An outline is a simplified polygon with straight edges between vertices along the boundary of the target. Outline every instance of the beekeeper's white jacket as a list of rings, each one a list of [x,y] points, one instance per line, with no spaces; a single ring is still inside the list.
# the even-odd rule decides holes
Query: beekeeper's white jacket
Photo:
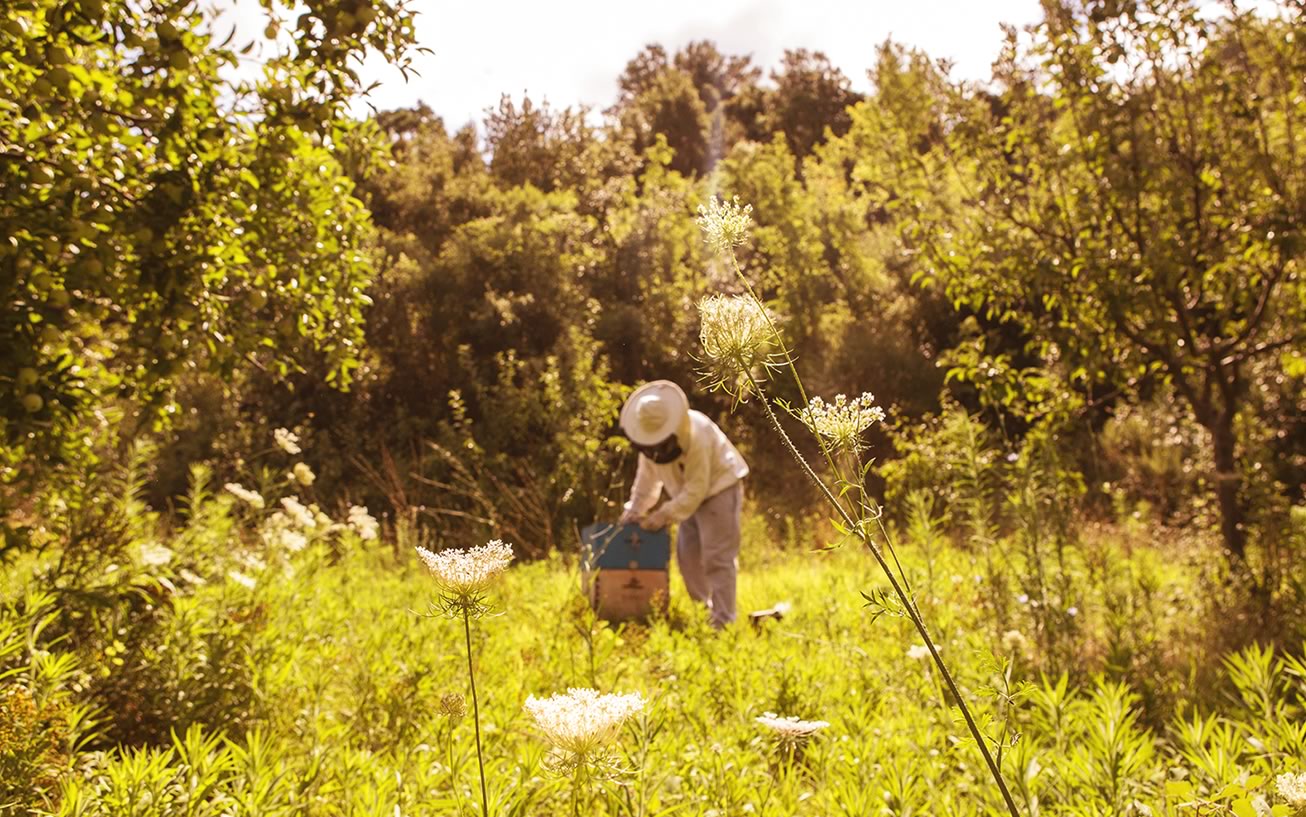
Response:
[[[704,500],[726,490],[749,474],[749,467],[730,441],[714,422],[701,412],[691,409],[676,434],[683,454],[671,463],[659,464],[642,455],[638,457],[637,471],[627,508],[642,516],[654,507],[664,486],[670,498],[660,511],[669,522],[680,523],[692,516]]]

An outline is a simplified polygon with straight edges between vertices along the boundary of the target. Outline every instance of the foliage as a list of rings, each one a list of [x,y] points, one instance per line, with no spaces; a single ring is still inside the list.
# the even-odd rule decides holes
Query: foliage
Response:
[[[592,814],[658,814],[733,809],[735,813],[856,814],[887,805],[897,813],[987,814],[995,805],[970,755],[948,738],[956,730],[952,709],[936,697],[939,680],[926,665],[905,657],[914,641],[902,618],[884,617],[870,625],[858,591],[876,585],[865,557],[844,548],[817,556],[768,546],[766,526],[749,524],[739,593],[744,610],[792,599],[786,619],[756,628],[742,625],[713,637],[676,581],[669,614],[646,625],[609,625],[581,633],[576,568],[555,557],[511,568],[494,587],[501,613],[480,620],[473,635],[489,798],[493,814],[570,814],[569,788],[544,773],[548,753],[522,706],[528,698],[576,686],[644,693],[649,709],[623,732],[621,764],[638,772],[595,798]],[[209,570],[205,587],[179,586],[177,603],[160,615],[208,618],[235,604],[259,609],[257,626],[244,630],[250,649],[227,659],[255,680],[257,698],[245,724],[197,721],[148,746],[91,752],[65,743],[74,768],[47,802],[58,814],[167,814],[179,808],[216,816],[240,803],[266,811],[334,808],[365,813],[452,812],[477,800],[473,727],[436,706],[441,697],[467,691],[462,627],[438,626],[419,616],[436,592],[415,554],[396,562],[391,549],[351,546],[332,563],[315,547],[287,554],[287,567],[266,569],[251,588],[229,574]],[[1047,815],[1119,812],[1145,805],[1155,813],[1188,815],[1199,801],[1205,813],[1228,814],[1243,797],[1281,804],[1272,779],[1296,768],[1303,751],[1300,651],[1256,648],[1230,654],[1226,664],[1182,635],[1192,622],[1195,572],[1175,559],[1158,565],[1181,608],[1166,616],[1142,607],[1127,581],[1100,593],[1085,566],[1073,566],[1081,626],[1072,638],[1078,672],[1043,676],[1051,658],[1037,638],[1006,638],[1001,654],[1010,665],[1008,681],[989,657],[987,622],[1003,586],[989,581],[980,555],[935,542],[930,556],[939,645],[956,663],[961,686],[978,695],[991,735],[1020,734],[1002,757],[1026,807]],[[1138,611],[1123,632],[1156,628],[1163,670],[1181,692],[1168,709],[1150,708],[1138,694],[1135,671],[1111,668],[1111,594],[1123,594]],[[33,631],[12,604],[0,620],[12,650],[4,667],[68,663],[49,629]],[[767,711],[830,723],[790,763],[772,761],[770,735],[754,719]],[[31,691],[33,699],[82,708],[91,695],[79,674],[41,672]],[[214,533],[191,532],[211,549],[225,548],[227,499],[208,499],[197,511]],[[1219,694],[1199,698],[1183,680],[1200,663],[1219,677]],[[1108,539],[1103,562],[1141,572],[1143,556]],[[923,544],[912,539],[899,550],[913,580],[925,575]],[[1020,612],[1011,630],[1030,634],[1035,621]],[[991,686],[1012,697],[1003,715]],[[261,523],[253,518],[239,527],[252,537]]]
[[[360,87],[350,62],[371,49],[399,62],[412,42],[412,23],[404,2],[379,8],[352,0],[314,4],[297,17],[293,45],[273,39],[258,78],[236,80],[235,68],[256,46],[225,42],[196,2],[138,5],[120,0],[22,0],[5,4],[0,20],[0,166],[0,265],[5,307],[0,314],[0,477],[6,485],[22,478],[38,486],[53,479],[59,466],[92,454],[81,441],[98,411],[122,402],[127,437],[167,414],[178,375],[195,366],[227,377],[237,368],[255,366],[285,375],[321,354],[328,382],[346,388],[356,367],[369,267],[364,251],[369,222],[340,163],[358,157],[366,129],[346,116],[346,106]],[[268,2],[269,37],[274,39],[291,7]]]
[[[1023,45],[1015,31],[995,69],[995,90],[955,93],[954,130],[922,169],[948,174],[964,189],[965,205],[942,231],[921,235],[929,260],[921,273],[942,282],[955,300],[1022,329],[1064,359],[1068,381],[1081,390],[1139,392],[1148,382],[1163,380],[1210,437],[1213,491],[1220,507],[1224,545],[1234,557],[1243,558],[1247,537],[1246,500],[1236,424],[1262,377],[1279,368],[1265,362],[1293,360],[1302,342],[1301,225],[1303,221],[1302,103],[1284,79],[1300,72],[1301,10],[1286,7],[1266,17],[1244,9],[1207,19],[1195,3],[1156,0],[1131,5],[1045,3],[1046,19]]]
[[[1045,3],[1046,20],[1011,40],[988,87],[956,82],[926,55],[885,42],[864,99],[822,54],[791,50],[772,74],[707,42],[644,49],[620,76],[618,105],[602,116],[505,97],[483,124],[452,132],[424,105],[353,121],[354,62],[370,49],[402,64],[414,31],[405,5],[328,0],[293,9],[272,1],[264,53],[223,39],[196,3],[18,0],[0,14],[0,506],[0,814],[452,813],[471,803],[473,732],[481,729],[491,814],[563,814],[580,801],[555,779],[522,703],[572,686],[641,691],[649,700],[592,788],[591,814],[990,814],[1000,808],[951,708],[965,701],[1025,813],[1034,814],[1288,814],[1276,776],[1301,771],[1306,441],[1301,266],[1301,13],[1207,13],[1188,1]],[[691,398],[725,427],[752,466],[741,594],[745,608],[794,601],[786,618],[711,636],[676,584],[669,613],[641,626],[601,622],[578,595],[574,526],[614,515],[631,457],[614,421],[629,384],[656,377],[692,382],[699,329],[693,305],[752,289],[787,342],[830,417],[843,416],[837,496],[895,542],[894,566],[942,652],[932,657],[902,604],[812,509],[816,489],[795,484],[782,450],[712,393]],[[503,611],[459,632],[416,620],[433,595],[411,552],[502,536],[533,560],[502,577]],[[693,223],[698,204],[718,193],[752,202],[758,225],[733,262],[709,254]],[[766,713],[830,725],[800,745],[778,743],[755,720]],[[796,408],[776,426],[799,429],[806,394],[787,381],[774,394]],[[1244,561],[1226,565],[1208,554],[1213,520]],[[307,454],[293,460],[271,443],[274,427],[290,428]],[[869,390],[896,420],[887,435],[866,421]],[[378,527],[358,502],[388,509],[385,546],[368,545]],[[462,720],[469,654],[480,696]],[[812,438],[796,452],[821,460],[825,444]]]
[[[71,771],[74,756],[93,727],[93,707],[77,701],[76,689],[84,674],[73,656],[59,648],[58,639],[50,638],[52,598],[35,592],[8,601],[0,616],[0,735],[0,814],[21,814],[51,809],[58,805],[59,782]]]

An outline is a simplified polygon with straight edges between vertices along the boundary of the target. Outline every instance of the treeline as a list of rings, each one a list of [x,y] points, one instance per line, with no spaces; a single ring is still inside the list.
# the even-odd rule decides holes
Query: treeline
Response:
[[[374,121],[392,150],[390,167],[357,180],[378,229],[365,358],[347,395],[331,391],[316,371],[295,379],[293,392],[253,386],[225,426],[243,427],[251,417],[304,428],[341,456],[321,468],[322,483],[382,503],[392,513],[413,509],[445,532],[491,521],[537,553],[574,543],[574,526],[611,512],[632,464],[614,421],[627,386],[663,376],[692,387],[697,379],[697,300],[708,293],[737,290],[738,282],[704,246],[695,211],[712,194],[736,196],[752,205],[758,228],[743,262],[785,324],[812,382],[824,393],[872,391],[911,420],[936,408],[944,374],[937,355],[957,342],[960,319],[938,289],[920,289],[896,225],[860,190],[851,173],[857,149],[848,135],[864,130],[873,107],[848,91],[848,80],[821,55],[791,51],[767,87],[747,58],[723,55],[709,42],[697,42],[671,57],[654,45],[632,60],[618,81],[622,98],[597,127],[585,111],[552,109],[506,98],[486,117],[483,142],[470,126],[453,133],[426,107],[380,113]],[[802,511],[809,497],[793,490],[784,459],[761,443],[749,447],[759,505],[774,518]],[[942,81],[926,58],[886,43],[878,70],[902,106],[912,106],[915,84]],[[718,416],[747,447],[757,425],[746,416],[730,420],[728,399],[699,390],[694,404]],[[207,417],[179,439],[188,445],[215,428]]]
[[[126,321],[114,349],[73,351],[110,370],[102,387],[61,388],[41,336],[12,319],[17,377],[5,409],[10,488],[67,473],[88,417],[107,406],[135,411],[143,391],[168,412],[152,481],[156,505],[182,494],[191,464],[208,461],[233,478],[252,468],[271,428],[285,426],[314,441],[317,497],[324,503],[364,502],[399,526],[452,542],[494,529],[536,555],[574,542],[573,527],[610,512],[630,465],[614,421],[626,387],[649,377],[694,382],[698,298],[739,287],[737,275],[706,252],[693,218],[708,196],[736,197],[753,207],[754,242],[740,251],[742,270],[780,318],[810,387],[819,394],[871,392],[892,411],[895,429],[873,441],[892,509],[903,516],[931,493],[927,514],[981,539],[999,534],[1007,518],[1045,506],[1127,513],[1145,505],[1156,520],[1214,530],[1235,560],[1300,543],[1306,461],[1303,240],[1306,205],[1306,111],[1298,81],[1306,72],[1306,22],[1299,7],[1211,15],[1180,1],[1048,3],[1043,23],[1009,37],[989,83],[959,83],[927,55],[886,42],[863,98],[822,54],[791,50],[772,71],[698,41],[673,54],[650,45],[617,77],[618,102],[601,116],[505,97],[481,127],[452,131],[426,107],[385,112],[365,123],[311,119],[273,82],[259,91],[265,111],[292,110],[247,126],[266,156],[242,184],[262,198],[257,241],[229,233],[247,252],[223,259],[226,277],[195,271],[214,245],[187,237],[189,295],[173,294],[156,322]],[[778,522],[807,505],[778,450],[753,437],[757,419],[719,395],[696,393],[693,402],[728,423],[753,465],[756,506]],[[120,253],[98,270],[102,279],[132,281],[177,255],[165,244],[151,256]],[[62,249],[36,261],[69,282],[82,254]],[[281,168],[308,168],[319,154],[338,182],[325,188],[312,172],[269,180]],[[147,427],[153,413],[88,447],[110,452]],[[314,256],[344,230],[345,269]],[[119,349],[145,349],[154,362],[111,367]],[[109,327],[123,310],[110,292],[95,296]],[[1030,508],[1008,499],[1017,485],[1040,486]],[[340,223],[361,201],[373,227]],[[10,225],[38,206],[6,199]],[[278,166],[287,133],[302,154]],[[191,168],[184,189],[202,191],[207,177]],[[19,269],[23,248],[0,261]],[[157,193],[161,170],[141,182]]]

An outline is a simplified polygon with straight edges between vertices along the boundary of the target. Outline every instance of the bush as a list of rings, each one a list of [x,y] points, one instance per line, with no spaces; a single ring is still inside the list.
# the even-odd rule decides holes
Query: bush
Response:
[[[75,754],[94,730],[92,709],[80,700],[85,677],[72,653],[50,650],[59,647],[46,634],[57,613],[53,596],[33,593],[0,606],[0,815],[25,815],[51,810],[59,804],[59,785],[73,767]]]

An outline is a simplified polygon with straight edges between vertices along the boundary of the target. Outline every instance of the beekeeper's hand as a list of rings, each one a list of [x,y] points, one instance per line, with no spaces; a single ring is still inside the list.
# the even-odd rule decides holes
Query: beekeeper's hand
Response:
[[[670,521],[667,515],[663,509],[658,509],[648,514],[640,524],[644,529],[654,531],[666,528]]]
[[[640,524],[642,515],[630,507],[625,507],[622,514],[619,519],[619,525]]]

